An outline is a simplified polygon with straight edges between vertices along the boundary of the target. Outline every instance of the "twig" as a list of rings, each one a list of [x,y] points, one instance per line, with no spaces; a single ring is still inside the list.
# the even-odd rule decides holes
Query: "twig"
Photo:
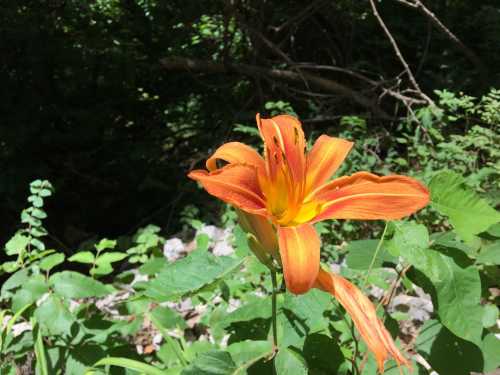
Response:
[[[395,0],[395,1],[408,7],[416,10],[428,18],[431,23],[449,39],[452,41],[456,48],[460,50],[478,69],[484,76],[486,72],[486,68],[479,57],[477,56],[475,52],[470,49],[449,29],[440,21],[438,17],[419,0]]]
[[[392,118],[389,115],[376,105],[372,99],[346,86],[331,79],[324,78],[310,73],[297,73],[289,70],[269,68],[246,64],[220,63],[210,61],[193,59],[181,57],[168,57],[160,60],[160,64],[166,69],[171,70],[181,70],[197,72],[217,74],[234,72],[254,77],[266,77],[274,80],[292,83],[303,83],[304,78],[311,87],[315,87],[324,91],[348,97],[358,104],[372,111],[378,117],[385,119]]]
[[[379,13],[374,0],[370,0],[372,11],[375,17],[382,28],[387,37],[390,42],[397,57],[403,66],[408,77],[412,85],[422,98],[426,100],[428,104],[432,105],[435,103],[428,96],[424,94],[414,76],[408,64],[404,58],[396,42]]]

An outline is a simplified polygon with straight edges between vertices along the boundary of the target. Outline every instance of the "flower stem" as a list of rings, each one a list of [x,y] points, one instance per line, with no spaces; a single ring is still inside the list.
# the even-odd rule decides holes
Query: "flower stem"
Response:
[[[273,346],[273,351],[276,352],[278,347],[277,336],[277,284],[276,271],[272,270],[271,269],[272,291],[272,324]]]
[[[384,240],[387,230],[388,226],[388,222],[386,222],[385,225],[384,229],[375,251],[368,269],[363,283],[363,287],[366,286],[367,281],[370,274],[374,265],[376,259],[378,255],[378,253]]]

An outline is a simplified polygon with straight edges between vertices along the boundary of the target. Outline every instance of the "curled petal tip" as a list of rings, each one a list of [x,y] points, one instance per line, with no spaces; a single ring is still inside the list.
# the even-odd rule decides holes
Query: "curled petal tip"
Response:
[[[410,362],[404,357],[394,343],[391,336],[377,316],[375,308],[369,299],[355,286],[341,276],[320,269],[315,285],[315,287],[331,294],[345,309],[351,317],[357,329],[366,343],[368,347],[374,354],[380,373],[384,373],[384,363],[390,356],[395,360],[398,366],[406,366],[411,370]]]

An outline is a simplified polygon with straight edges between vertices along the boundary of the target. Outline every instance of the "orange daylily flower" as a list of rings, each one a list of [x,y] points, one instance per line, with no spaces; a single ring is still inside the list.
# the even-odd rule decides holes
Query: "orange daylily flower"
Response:
[[[393,220],[407,216],[426,206],[429,200],[429,193],[425,186],[413,178],[397,175],[382,177],[366,172],[361,172],[329,181],[354,145],[347,140],[321,135],[307,154],[305,138],[300,121],[292,116],[282,115],[263,120],[257,115],[258,128],[264,143],[264,159],[253,148],[238,142],[230,142],[219,147],[206,163],[207,170],[195,170],[189,173],[189,177],[201,183],[209,193],[239,209],[247,230],[253,234],[276,258],[279,249],[279,261],[282,265],[287,289],[296,294],[303,294],[313,287],[317,287],[332,294],[346,308],[371,350],[375,353],[380,367],[390,353],[398,363],[408,364],[397,350],[388,333],[372,311],[373,307],[367,298],[351,284],[339,276],[320,271],[320,239],[312,224],[327,219]],[[219,168],[217,164],[218,159],[227,163]]]

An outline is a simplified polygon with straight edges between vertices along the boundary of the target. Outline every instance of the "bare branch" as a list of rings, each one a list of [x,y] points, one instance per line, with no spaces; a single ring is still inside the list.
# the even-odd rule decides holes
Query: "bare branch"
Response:
[[[408,64],[404,58],[396,42],[379,13],[374,0],[370,0],[372,11],[374,15],[390,42],[397,57],[400,61],[403,66],[408,77],[412,85],[422,98],[424,98],[429,104],[433,104],[433,102],[428,96],[424,94],[414,76]]]
[[[394,0],[399,3],[416,10],[428,18],[431,23],[441,32],[449,39],[452,41],[456,48],[460,50],[483,74],[486,72],[486,68],[479,57],[477,56],[475,52],[470,49],[449,29],[440,21],[438,17],[419,0]]]
[[[363,107],[368,109],[378,117],[386,119],[392,118],[377,106],[375,101],[355,91],[348,87],[333,80],[302,72],[298,73],[288,70],[269,68],[245,64],[222,63],[178,57],[168,57],[160,60],[160,64],[166,69],[218,74],[235,72],[253,77],[265,77],[279,81],[297,84],[304,84],[305,79],[308,85],[324,91],[347,97]]]

